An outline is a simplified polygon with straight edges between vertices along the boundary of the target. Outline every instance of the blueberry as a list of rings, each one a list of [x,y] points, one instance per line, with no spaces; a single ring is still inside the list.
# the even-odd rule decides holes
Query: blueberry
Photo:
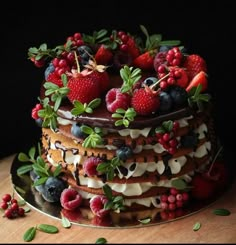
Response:
[[[182,87],[175,85],[168,87],[170,88],[169,93],[172,99],[173,103],[175,107],[179,107],[185,105],[187,101],[188,95],[186,90]]]
[[[144,84],[148,86],[150,86],[156,82],[157,82],[158,79],[155,77],[150,77],[146,78],[143,82],[143,84]]]
[[[171,110],[173,102],[172,103],[172,99],[170,95],[171,94],[169,94],[166,92],[162,91],[159,96],[160,101],[160,105],[159,110],[162,112],[169,112]]]
[[[37,176],[37,175],[34,170],[31,170],[30,173],[30,177],[33,182],[36,178]]]
[[[83,57],[88,56],[93,54],[92,50],[89,46],[83,45],[79,47],[78,46],[77,50],[80,57]]]
[[[42,118],[37,118],[39,119],[35,119],[35,122],[38,127],[42,128],[43,120]]]
[[[62,192],[66,187],[66,185],[64,181],[58,178],[54,177],[48,177],[47,181],[45,182],[44,187],[42,193],[42,195],[45,200],[49,202],[56,202],[60,201],[60,197]]]
[[[134,154],[133,153],[132,149],[128,146],[123,146],[117,150],[116,153],[117,156],[120,160],[125,161],[130,157]]]
[[[44,190],[44,184],[40,184],[42,185],[35,185],[35,188],[38,192],[42,193]],[[35,179],[34,178],[34,183],[41,178],[41,177],[37,175]]]
[[[82,139],[84,139],[88,136],[81,130],[81,126],[75,122],[74,122],[71,128],[71,134],[76,137]]]
[[[46,81],[48,76],[48,75],[54,71],[55,69],[52,63],[50,63],[46,69],[44,73],[45,79]]]
[[[159,52],[166,52],[171,49],[172,49],[172,46],[171,46],[164,45],[160,47]]]

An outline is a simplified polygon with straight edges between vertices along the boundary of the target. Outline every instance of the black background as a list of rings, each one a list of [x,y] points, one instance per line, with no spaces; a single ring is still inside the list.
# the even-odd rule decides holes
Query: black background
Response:
[[[233,4],[227,2],[210,4],[205,1],[173,1],[169,2],[153,1],[144,1],[139,4],[134,2],[127,6],[127,1],[119,4],[114,1],[103,3],[99,2],[84,6],[78,1],[77,6],[67,3],[62,6],[54,5],[53,7],[41,4],[29,6],[20,11],[19,6],[13,5],[1,10],[7,14],[6,18],[1,17],[1,46],[0,57],[1,61],[0,114],[1,129],[0,150],[0,157],[28,149],[32,145],[39,141],[40,131],[31,117],[31,110],[37,102],[37,97],[39,93],[40,83],[43,77],[43,69],[36,68],[27,58],[28,47],[38,46],[42,43],[46,42],[50,48],[65,42],[66,38],[76,32],[87,33],[103,28],[129,31],[131,33],[140,33],[139,24],[145,25],[150,34],[161,33],[164,40],[171,39],[180,39],[190,53],[197,53],[204,57],[208,65],[209,89],[215,101],[215,117],[217,132],[223,144],[229,149],[233,148],[235,137],[235,97],[234,92],[235,74],[233,64],[235,57],[234,17]]]

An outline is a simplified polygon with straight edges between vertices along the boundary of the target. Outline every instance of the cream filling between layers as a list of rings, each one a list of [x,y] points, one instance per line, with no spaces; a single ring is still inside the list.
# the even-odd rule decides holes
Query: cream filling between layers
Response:
[[[171,182],[176,179],[179,179],[177,178],[171,178],[173,179],[169,179],[161,180],[155,183],[151,182],[135,183],[125,183],[127,184],[116,183],[106,182],[106,186],[107,184],[112,190],[118,192],[116,193],[121,193],[126,196],[137,196],[141,195],[152,188],[153,187],[165,187],[170,188],[172,187]],[[79,178],[80,185],[89,187],[90,188],[98,189],[102,188],[105,185],[103,181],[92,179],[94,178],[85,177],[80,175]],[[191,176],[186,174],[186,175],[181,176],[181,179],[184,179],[187,183],[190,179],[191,181]]]
[[[118,175],[119,178],[125,178],[127,179],[131,177],[138,177],[143,175],[146,171],[148,172],[152,172],[157,171],[161,176],[164,172],[165,170],[165,166],[164,161],[160,160],[157,162],[153,162],[145,163],[147,162],[133,163],[135,162],[128,163],[124,163],[123,165],[127,170],[127,174],[123,175],[121,171],[118,170],[119,174]],[[61,150],[61,155],[64,160],[65,163],[74,165],[74,168],[76,168],[76,164],[83,164],[83,160],[87,158],[73,152],[76,152],[72,149],[65,150],[65,146],[60,146],[59,142],[55,147],[55,144],[51,143],[49,148],[54,149]],[[178,174],[186,163],[188,159],[184,156],[180,156],[180,157],[170,159],[168,162],[168,166],[169,166],[172,174]],[[211,149],[211,142],[207,141],[196,149],[196,150],[188,154],[191,157],[201,158],[207,155],[208,153]],[[56,166],[58,163],[53,160],[51,156],[47,153],[47,159],[52,165]],[[134,168],[130,167],[134,164],[136,164]]]
[[[108,133],[111,132],[116,132],[121,136],[129,136],[133,139],[135,139],[139,137],[141,135],[145,137],[147,137],[151,129],[151,127],[147,127],[143,129],[127,129],[117,130],[105,129]],[[63,119],[65,118],[59,117],[57,117],[57,120],[60,125],[66,125],[73,124],[74,121],[70,120],[68,120],[71,119],[76,118],[68,111],[66,112],[59,109],[60,113],[62,114],[69,119]],[[193,118],[192,114],[191,116],[182,118],[176,121],[179,122],[180,127],[185,127],[189,125],[188,119],[189,120]]]
[[[124,205],[126,206],[130,206],[135,203],[138,204],[148,207],[152,207],[150,206],[152,205],[157,208],[161,208],[160,201],[160,196],[153,196],[155,197],[141,198],[135,198],[125,199],[124,197]],[[90,199],[98,195],[90,193],[81,190],[77,190],[84,200],[85,199]]]

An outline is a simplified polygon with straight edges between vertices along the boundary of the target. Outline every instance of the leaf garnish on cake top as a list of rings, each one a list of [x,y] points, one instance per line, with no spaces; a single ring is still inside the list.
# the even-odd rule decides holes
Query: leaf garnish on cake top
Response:
[[[101,98],[97,98],[93,100],[87,104],[87,103],[82,104],[80,101],[76,100],[75,100],[73,104],[74,106],[74,107],[71,111],[72,115],[78,116],[83,113],[86,112],[84,113],[89,113],[89,114],[93,113],[93,109],[97,108],[101,103]]]
[[[126,110],[122,109],[123,108],[118,108],[115,113],[112,114],[112,118],[116,118],[119,119],[115,122],[115,126],[119,126],[124,125],[126,127],[128,127],[131,121],[133,121],[136,115],[136,113],[134,109],[134,108],[131,107]]]

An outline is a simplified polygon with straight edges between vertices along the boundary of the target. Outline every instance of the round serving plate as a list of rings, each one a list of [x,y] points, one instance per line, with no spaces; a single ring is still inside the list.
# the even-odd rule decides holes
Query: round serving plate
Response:
[[[51,217],[55,219],[61,220],[63,216],[69,219],[71,223],[82,226],[102,228],[125,228],[144,227],[152,225],[156,225],[175,221],[189,216],[195,214],[200,211],[208,207],[214,203],[223,193],[217,195],[217,198],[205,201],[189,203],[187,207],[176,210],[169,214],[166,211],[166,215],[161,215],[160,212],[156,212],[151,219],[149,216],[145,219],[139,220],[127,219],[119,219],[119,214],[115,215],[115,218],[112,219],[108,216],[102,219],[98,217],[94,217],[91,212],[89,208],[80,208],[74,211],[70,211],[66,210],[61,207],[60,203],[50,203],[44,200],[42,196],[32,185],[32,181],[28,173],[19,177],[17,174],[17,169],[21,166],[26,164],[18,160],[18,155],[13,160],[10,171],[12,183],[15,191],[19,197],[25,200],[28,205],[39,212],[43,214]]]

